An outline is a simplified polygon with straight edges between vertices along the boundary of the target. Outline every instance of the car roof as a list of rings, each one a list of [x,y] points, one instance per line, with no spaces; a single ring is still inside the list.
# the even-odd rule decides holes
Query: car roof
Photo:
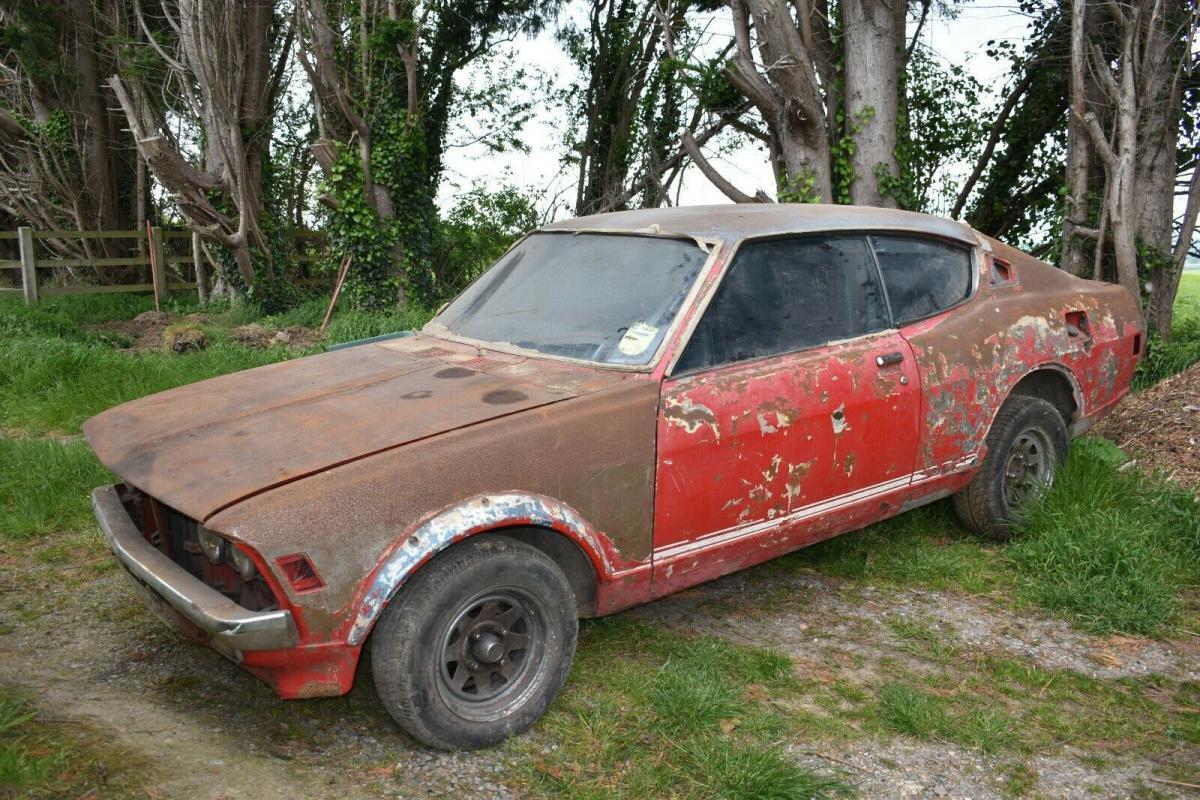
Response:
[[[976,244],[980,241],[974,231],[964,223],[921,213],[874,207],[819,204],[773,203],[752,203],[700,206],[668,207],[614,212],[562,220],[543,226],[541,230],[566,230],[645,231],[656,226],[659,233],[670,233],[732,242],[751,237],[824,231],[892,230],[930,235]]]

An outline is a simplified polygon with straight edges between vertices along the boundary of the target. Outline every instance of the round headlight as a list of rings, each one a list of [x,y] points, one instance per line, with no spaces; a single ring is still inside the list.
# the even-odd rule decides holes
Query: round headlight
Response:
[[[210,561],[214,563],[219,563],[225,558],[228,548],[228,542],[217,534],[201,526],[198,530],[198,539],[201,550]]]
[[[234,545],[229,548],[229,559],[232,566],[237,571],[243,582],[248,582],[254,578],[256,573],[255,565],[250,557],[242,550]]]

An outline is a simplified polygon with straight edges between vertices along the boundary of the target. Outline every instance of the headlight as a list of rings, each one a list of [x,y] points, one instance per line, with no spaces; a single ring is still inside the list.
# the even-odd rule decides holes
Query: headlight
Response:
[[[239,548],[235,546],[229,546],[229,560],[234,569],[237,571],[243,582],[248,582],[253,579],[256,573],[255,565],[249,556]]]
[[[214,532],[199,526],[198,533],[198,539],[201,550],[212,563],[220,563],[226,556],[229,549],[227,541]]]

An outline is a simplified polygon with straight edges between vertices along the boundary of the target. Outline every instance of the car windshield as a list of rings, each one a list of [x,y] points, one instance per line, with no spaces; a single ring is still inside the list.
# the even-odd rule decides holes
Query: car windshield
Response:
[[[646,365],[651,361],[708,256],[694,240],[634,235],[542,232],[529,235],[445,308],[431,323],[454,334],[481,341],[509,344],[538,352],[613,365]]]

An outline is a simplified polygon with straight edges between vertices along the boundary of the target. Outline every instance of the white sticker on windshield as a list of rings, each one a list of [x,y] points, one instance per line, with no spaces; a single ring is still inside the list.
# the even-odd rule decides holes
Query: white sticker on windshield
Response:
[[[618,344],[618,350],[623,354],[629,356],[637,356],[643,353],[654,340],[658,332],[659,328],[640,321],[632,323]]]

